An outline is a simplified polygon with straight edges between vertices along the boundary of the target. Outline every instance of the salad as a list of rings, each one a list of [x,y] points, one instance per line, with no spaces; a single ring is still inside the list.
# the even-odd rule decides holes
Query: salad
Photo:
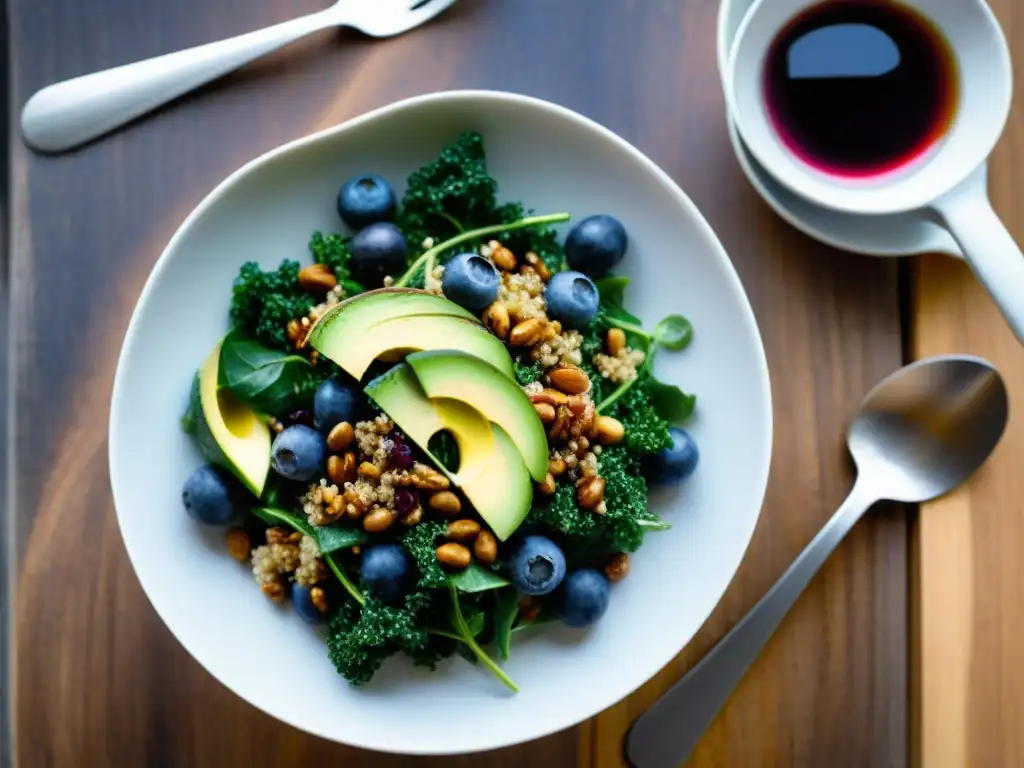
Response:
[[[229,554],[249,566],[262,594],[325,631],[327,654],[339,673],[353,685],[368,683],[387,657],[401,653],[430,668],[456,653],[518,690],[502,667],[519,632],[552,620],[580,629],[599,621],[646,536],[670,527],[647,508],[648,487],[683,482],[696,470],[700,451],[683,426],[695,407],[695,397],[653,376],[654,357],[686,348],[694,333],[686,318],[674,314],[647,328],[625,308],[629,280],[613,273],[628,253],[628,232],[615,217],[601,212],[576,221],[562,242],[551,225],[570,220],[569,213],[534,215],[518,203],[497,203],[497,182],[487,173],[483,137],[467,131],[412,175],[400,200],[388,180],[369,173],[344,182],[337,197],[338,212],[347,234],[312,233],[309,265],[286,259],[274,271],[246,262],[230,289],[230,328],[196,372],[183,426],[207,462],[188,476],[181,495],[186,512],[201,524],[225,526]]]

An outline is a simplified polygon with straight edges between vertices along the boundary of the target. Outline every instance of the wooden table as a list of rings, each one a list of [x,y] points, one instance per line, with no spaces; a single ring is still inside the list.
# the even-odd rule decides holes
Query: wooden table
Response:
[[[872,384],[911,357],[951,350],[985,353],[1005,368],[1016,396],[1024,382],[1024,357],[964,267],[947,259],[884,260],[839,253],[804,237],[775,217],[746,184],[729,149],[715,65],[715,0],[476,0],[463,0],[438,22],[398,40],[370,41],[348,33],[318,35],[73,155],[36,157],[10,135],[10,245],[0,298],[10,311],[3,370],[15,397],[0,412],[9,437],[4,534],[14,617],[14,673],[0,684],[14,729],[0,732],[0,761],[14,747],[22,766],[420,765],[618,766],[621,736],[630,721],[719,638],[769,587],[842,499],[852,478],[842,439],[847,419]],[[129,315],[149,269],[184,216],[228,172],[272,147],[407,95],[459,86],[507,89],[554,100],[600,121],[644,150],[685,188],[721,236],[751,297],[764,338],[773,380],[776,438],[771,480],[760,525],[738,576],[705,628],[675,662],[644,689],[580,727],[540,741],[488,755],[423,761],[353,750],[314,738],[271,720],[220,686],[186,654],[154,614],[132,573],[117,530],[107,481],[106,428],[113,369]],[[970,487],[926,511],[882,507],[855,530],[805,594],[699,747],[693,766],[904,766],[914,758],[929,767],[1024,765],[1024,731],[1017,726],[1024,690],[1019,637],[1024,624],[1024,573],[1013,554],[1024,525],[1024,476],[1013,460],[1024,447],[1024,417],[1016,417],[996,457]],[[17,111],[32,91],[54,80],[242,32],[322,7],[324,0],[9,0],[13,103]],[[1024,204],[1012,187],[1024,148],[1024,94],[1019,94],[1012,124],[996,155],[991,181],[997,207],[1024,243]],[[1009,0],[993,2],[1011,39],[1024,33],[1024,13]]]

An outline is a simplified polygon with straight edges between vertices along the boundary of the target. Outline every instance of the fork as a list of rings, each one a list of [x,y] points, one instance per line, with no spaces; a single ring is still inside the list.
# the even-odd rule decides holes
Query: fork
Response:
[[[352,27],[370,36],[382,38],[401,34],[429,20],[452,5],[456,0],[339,0],[325,10],[242,35],[74,78],[40,89],[26,103],[21,114],[21,126],[26,143],[42,152],[61,152],[91,141],[196,88],[228,73],[247,63],[317,31],[340,26]]]

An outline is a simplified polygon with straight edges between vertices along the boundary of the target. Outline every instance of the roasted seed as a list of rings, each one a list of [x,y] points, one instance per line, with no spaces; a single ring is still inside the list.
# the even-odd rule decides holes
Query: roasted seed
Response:
[[[416,506],[400,518],[400,522],[407,527],[412,527],[420,523],[423,517],[423,512],[421,506]]]
[[[369,462],[364,461],[359,466],[357,472],[360,477],[369,480],[378,480],[381,475],[381,471],[379,467]]]
[[[322,502],[328,505],[332,504],[338,495],[338,491],[335,485],[322,487],[321,494]]]
[[[262,592],[275,603],[280,603],[283,601],[285,594],[284,584],[280,581],[275,581],[273,582],[267,582],[262,584],[261,587]]]
[[[490,532],[485,530],[480,532],[474,543],[473,552],[479,562],[483,565],[487,566],[493,564],[497,557],[498,546],[495,536]]]
[[[545,388],[540,392],[530,396],[531,402],[535,403],[545,403],[553,406],[564,405],[568,404],[568,395],[551,388]]]
[[[326,466],[328,479],[332,483],[338,486],[343,485],[346,481],[344,469],[344,459],[336,455],[332,455],[328,457]]]
[[[435,550],[435,554],[439,562],[448,567],[453,569],[460,570],[465,569],[470,564],[471,558],[470,550],[463,544],[453,542],[449,542],[440,546]]]
[[[328,605],[325,590],[321,587],[315,586],[310,589],[310,599],[316,609],[321,613],[327,613],[328,609]]]
[[[355,452],[349,451],[343,456],[343,468],[342,470],[345,483],[354,482],[357,476],[356,457]]]
[[[571,413],[566,406],[559,406],[556,410],[556,417],[550,428],[548,433],[551,440],[558,441],[564,440],[568,438],[571,419]]]
[[[298,277],[299,286],[304,290],[311,293],[324,294],[334,288],[338,283],[337,279],[326,265],[317,263],[308,266],[300,270]]]
[[[294,318],[287,323],[286,330],[288,338],[293,344],[298,345],[304,338],[305,332],[299,321]]]
[[[548,377],[554,387],[569,395],[586,393],[590,388],[590,382],[586,373],[580,367],[565,365],[548,372]]]
[[[542,280],[546,282],[550,280],[551,274],[545,263],[541,260],[537,254],[533,252],[527,252],[524,257],[527,263],[534,268]]]
[[[627,553],[618,553],[612,557],[604,569],[604,573],[611,582],[616,582],[620,581],[628,574],[630,565]]]
[[[550,495],[554,494],[556,487],[554,476],[551,472],[548,472],[543,480],[537,487],[540,492],[546,495]]]
[[[296,543],[300,540],[302,535],[296,531],[289,531],[281,527],[276,527],[267,528],[266,535],[266,541],[268,545],[281,544],[292,544]]]
[[[579,484],[577,488],[577,499],[580,506],[585,509],[592,510],[602,501],[605,488],[605,478],[598,476],[590,476],[583,479]]]
[[[555,418],[556,414],[554,406],[546,403],[535,403],[534,407],[541,421],[546,424],[553,422]]]
[[[624,331],[619,328],[610,328],[607,333],[606,340],[606,346],[608,354],[614,357],[626,346],[626,337]]]
[[[249,536],[244,529],[238,528],[230,528],[226,534],[226,543],[228,551],[234,558],[240,562],[245,562],[249,559],[251,547]]]
[[[446,536],[449,540],[464,542],[474,539],[481,530],[481,526],[476,521],[469,519],[461,519],[450,522],[447,527]]]
[[[448,517],[453,517],[457,515],[461,512],[461,503],[457,495],[450,491],[442,491],[432,495],[429,502],[431,508],[443,516]]]
[[[394,521],[394,516],[391,510],[380,507],[375,507],[363,520],[363,526],[366,531],[370,533],[380,533],[389,529]]]
[[[598,437],[601,443],[606,445],[615,444],[621,441],[624,436],[624,425],[618,420],[612,417],[602,415],[597,417],[597,427]]]
[[[508,336],[511,322],[508,310],[503,303],[496,301],[489,306],[485,311],[482,317],[484,324],[494,335],[503,340]]]
[[[509,272],[514,270],[516,266],[516,258],[512,251],[500,243],[492,248],[491,254],[491,258],[495,265],[501,270]]]
[[[326,440],[328,449],[335,453],[341,453],[350,447],[354,440],[354,430],[352,425],[346,421],[340,422],[331,429]]]
[[[531,318],[521,322],[511,329],[508,341],[511,346],[531,346],[537,343],[541,338],[543,334],[545,325],[544,321],[538,318]]]
[[[566,462],[561,458],[552,458],[554,459],[549,459],[548,468],[549,473],[555,477],[562,475],[566,470]]]

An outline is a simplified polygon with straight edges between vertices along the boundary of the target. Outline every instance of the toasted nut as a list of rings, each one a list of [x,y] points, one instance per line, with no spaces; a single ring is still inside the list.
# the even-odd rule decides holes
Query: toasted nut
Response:
[[[598,476],[591,476],[583,479],[579,484],[577,488],[577,499],[580,506],[585,509],[592,510],[602,501],[605,488],[605,478]]]
[[[469,519],[461,519],[450,522],[447,527],[446,536],[449,540],[466,542],[474,539],[481,530],[481,526],[476,521]]]
[[[589,437],[593,437],[594,429],[597,418],[596,409],[592,401],[588,401],[585,406],[583,413],[578,418],[576,422],[580,429],[580,433]]]
[[[554,475],[549,471],[542,482],[537,485],[537,490],[546,495],[553,495],[556,489]]]
[[[567,394],[582,394],[590,390],[590,381],[587,375],[581,368],[570,365],[564,365],[549,372],[548,377],[553,386]]]
[[[597,417],[597,425],[598,437],[601,443],[606,445],[615,444],[621,441],[624,436],[624,425],[618,420],[612,417],[602,415]]]
[[[493,564],[497,557],[497,541],[494,535],[488,531],[481,531],[474,543],[473,552],[479,562],[483,565],[489,565]]]
[[[606,345],[608,354],[614,357],[626,346],[626,339],[625,332],[619,328],[610,328],[607,333],[606,340]]]
[[[310,599],[316,609],[321,613],[326,613],[328,610],[328,605],[325,590],[321,587],[315,586],[310,589]]]
[[[513,271],[516,266],[516,258],[512,251],[500,243],[494,247],[491,252],[491,258],[496,266],[503,271]]]
[[[251,547],[249,536],[244,529],[238,528],[230,528],[226,534],[226,543],[228,551],[234,558],[240,562],[245,562],[249,559]]]
[[[350,451],[343,456],[343,474],[345,483],[354,482],[357,476],[356,457],[354,452]]]
[[[537,254],[533,252],[529,252],[525,254],[525,261],[536,270],[541,279],[545,282],[549,281],[551,277],[551,274],[545,263],[541,260]]]
[[[333,452],[340,454],[351,446],[354,440],[354,430],[352,425],[346,421],[342,421],[333,427],[329,433],[326,440],[328,449]]]
[[[578,394],[574,394],[567,397],[567,404],[573,415],[578,418],[584,413],[588,399],[588,398]]]
[[[556,415],[555,407],[546,403],[535,403],[534,407],[541,421],[546,424],[553,422]]]
[[[616,582],[620,581],[628,574],[630,565],[627,553],[619,553],[614,555],[604,569],[604,573],[611,582]]]
[[[370,513],[363,519],[363,526],[366,531],[372,533],[379,533],[389,529],[394,521],[394,516],[391,510],[380,507],[374,507]]]
[[[326,265],[317,263],[308,266],[300,270],[298,277],[299,286],[304,290],[311,293],[324,294],[334,288],[338,283],[337,279]]]
[[[554,389],[547,388],[538,393],[530,396],[531,402],[535,403],[546,403],[555,406],[568,404],[568,396],[565,394]]]
[[[437,491],[449,489],[450,485],[449,479],[436,470],[424,464],[418,462],[413,465],[411,473],[413,485],[417,488],[423,490]]]
[[[554,477],[557,477],[563,474],[567,469],[565,461],[560,458],[556,458],[552,459],[549,459],[548,468],[549,473]]]
[[[302,534],[296,531],[289,531],[281,527],[272,527],[266,530],[266,541],[268,545],[283,544],[290,544],[297,543],[301,538]]]
[[[266,582],[261,585],[262,592],[275,603],[280,603],[283,601],[285,594],[284,584],[280,581],[276,581],[272,582]]]
[[[287,323],[286,330],[289,341],[298,346],[303,340],[305,336],[305,332],[299,321],[294,318]]]
[[[489,306],[485,311],[482,317],[484,324],[494,335],[503,340],[508,336],[511,322],[508,310],[503,303],[496,301]]]
[[[450,568],[458,570],[463,570],[470,564],[471,558],[470,550],[463,544],[453,542],[449,542],[440,546],[436,549],[435,554],[439,562]]]
[[[461,503],[458,497],[452,491],[442,491],[432,495],[429,502],[431,508],[443,516],[448,517],[453,517],[457,515],[461,512]]]
[[[359,466],[357,472],[360,477],[369,480],[378,480],[381,475],[381,471],[379,467],[369,462],[364,461]]]
[[[549,438],[556,441],[568,439],[571,419],[571,413],[566,406],[559,406],[556,411],[556,416],[554,421],[549,430]]]
[[[332,455],[328,457],[326,466],[327,470],[327,475],[330,482],[340,487],[346,482],[344,467],[344,459],[336,455]]]
[[[541,338],[544,332],[545,322],[538,318],[530,318],[519,323],[511,329],[508,340],[510,345],[515,346],[531,346],[537,343]]]
[[[423,517],[423,512],[421,506],[416,506],[400,518],[400,522],[407,527],[412,527],[420,523]]]

